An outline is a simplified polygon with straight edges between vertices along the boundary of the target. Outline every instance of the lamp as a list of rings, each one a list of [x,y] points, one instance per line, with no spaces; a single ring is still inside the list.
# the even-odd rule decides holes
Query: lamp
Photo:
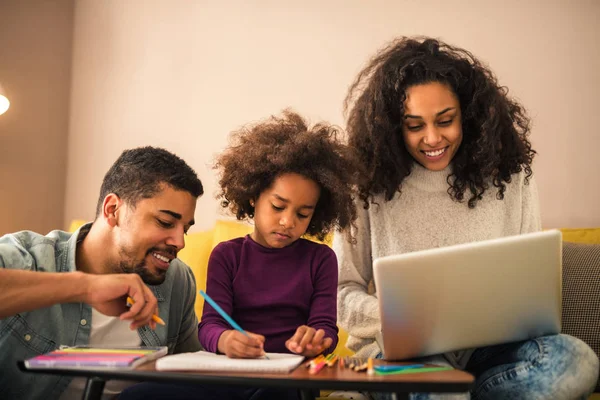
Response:
[[[7,111],[10,105],[10,103],[3,88],[1,84],[0,85],[0,115],[1,115]]]

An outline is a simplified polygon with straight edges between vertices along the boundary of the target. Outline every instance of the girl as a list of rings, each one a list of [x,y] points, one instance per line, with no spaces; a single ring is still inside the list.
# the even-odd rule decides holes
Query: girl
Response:
[[[492,72],[467,51],[430,38],[399,38],[379,52],[360,73],[350,88],[347,98],[349,144],[356,152],[364,169],[359,185],[359,196],[364,206],[359,213],[355,234],[357,246],[334,237],[334,247],[340,263],[338,295],[340,325],[349,331],[348,347],[364,357],[382,356],[375,340],[380,328],[377,297],[368,287],[372,277],[372,259],[383,256],[531,232],[541,229],[537,192],[531,166],[535,153],[528,138],[530,127],[528,118],[522,106],[507,95],[507,90],[499,85]],[[460,367],[475,375],[476,383],[471,395],[478,399],[582,398],[592,391],[598,376],[598,358],[586,344],[572,336],[554,335],[516,343],[451,353],[427,361]],[[434,398],[425,393],[410,398]]]
[[[337,342],[336,309],[337,261],[334,253],[329,247],[301,238],[307,233],[323,240],[333,228],[346,228],[355,219],[356,211],[353,201],[353,183],[356,173],[346,147],[336,140],[336,129],[321,123],[310,130],[299,115],[287,110],[281,118],[275,118],[235,133],[233,145],[219,157],[216,166],[221,172],[220,180],[222,205],[230,210],[239,219],[254,219],[254,230],[250,235],[219,244],[210,256],[207,279],[207,293],[246,330],[252,333],[249,337],[231,328],[211,306],[205,307],[199,328],[200,343],[209,351],[219,352],[232,357],[257,357],[266,352],[291,352],[310,357],[335,349]]]
[[[222,206],[229,209],[239,220],[250,219],[254,220],[254,231],[249,235],[218,244],[210,256],[207,275],[207,294],[248,333],[249,337],[233,329],[209,304],[205,304],[199,330],[199,340],[207,351],[225,354],[230,357],[257,358],[268,352],[289,352],[312,357],[324,352],[330,352],[337,346],[337,260],[334,252],[328,246],[305,239],[306,234],[322,240],[335,229],[346,229],[357,218],[353,197],[357,171],[348,148],[338,141],[336,128],[322,123],[310,128],[298,114],[286,110],[281,117],[273,117],[261,123],[241,129],[233,134],[233,144],[218,157],[215,168],[219,170]],[[279,390],[275,389],[208,387],[146,383],[128,389],[120,398],[132,399],[145,397],[176,399],[296,399],[300,398],[297,390]]]

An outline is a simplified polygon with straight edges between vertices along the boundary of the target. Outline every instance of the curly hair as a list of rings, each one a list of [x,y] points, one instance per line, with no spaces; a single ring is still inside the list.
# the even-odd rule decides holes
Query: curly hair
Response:
[[[356,207],[354,203],[355,189],[359,174],[358,165],[354,160],[352,151],[338,139],[339,129],[322,121],[309,129],[305,120],[299,114],[286,109],[281,117],[272,116],[267,120],[241,128],[231,134],[231,145],[217,158],[214,168],[220,171],[220,191],[218,195],[222,207],[229,208],[238,220],[250,219],[254,217],[254,207],[250,204],[250,200],[257,199],[262,192],[270,187],[278,176],[287,173],[295,173],[311,179],[319,185],[321,192],[312,218],[306,233],[322,240],[334,229],[345,229],[356,220]]]
[[[511,183],[511,175],[524,169],[527,183],[532,173],[531,166],[534,155],[528,136],[530,129],[530,121],[523,106],[508,96],[508,89],[499,85],[495,75],[468,51],[447,44],[435,39],[423,37],[402,37],[393,41],[377,53],[362,70],[350,87],[344,103],[344,108],[348,116],[349,145],[354,149],[364,171],[359,183],[359,196],[366,208],[375,194],[383,193],[385,201],[391,200],[397,191],[401,193],[402,182],[410,173],[415,162],[405,147],[402,134],[402,126],[407,89],[416,85],[437,82],[448,85],[457,97],[461,106],[463,137],[462,143],[452,161],[452,172],[448,177],[450,197],[457,201],[463,201],[467,188],[470,193],[468,207],[473,208],[492,182],[498,190],[496,198],[503,199],[507,183]]]

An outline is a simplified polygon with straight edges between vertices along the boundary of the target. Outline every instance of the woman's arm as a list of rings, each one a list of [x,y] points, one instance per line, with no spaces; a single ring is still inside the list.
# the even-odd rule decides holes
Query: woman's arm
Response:
[[[541,224],[541,219],[538,192],[536,182],[533,175],[532,175],[526,184],[524,179],[525,173],[521,171],[522,199],[522,204],[521,233],[527,233],[540,231],[542,229]]]
[[[357,204],[358,218],[356,222],[356,228],[352,228],[352,235],[357,240],[355,244],[349,243],[344,233],[336,233],[333,242],[333,247],[338,259],[339,276],[338,289],[338,323],[352,336],[363,339],[374,339],[381,329],[377,298],[373,295],[368,293],[369,284],[373,278],[369,213],[361,204]]]

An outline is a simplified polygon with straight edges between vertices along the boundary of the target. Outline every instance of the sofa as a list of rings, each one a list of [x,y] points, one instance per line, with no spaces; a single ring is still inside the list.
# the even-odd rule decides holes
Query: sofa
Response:
[[[561,229],[563,236],[563,303],[562,328],[563,332],[579,338],[587,343],[600,357],[600,228],[582,229],[567,229]],[[206,289],[206,271],[210,254],[212,250],[218,243],[250,233],[253,229],[250,225],[236,221],[224,220],[217,220],[212,229],[204,231],[191,233],[186,236],[186,246],[179,254],[179,258],[191,267],[195,276],[198,289]],[[340,328],[339,337],[339,342],[335,352],[342,355],[352,355],[351,351],[345,347],[347,333]],[[195,310],[200,319],[204,302],[202,296],[197,296]],[[590,399],[600,400],[600,379],[595,390],[597,394],[593,395]],[[84,221],[73,221],[70,228],[72,232]],[[331,245],[331,236],[323,242]]]

